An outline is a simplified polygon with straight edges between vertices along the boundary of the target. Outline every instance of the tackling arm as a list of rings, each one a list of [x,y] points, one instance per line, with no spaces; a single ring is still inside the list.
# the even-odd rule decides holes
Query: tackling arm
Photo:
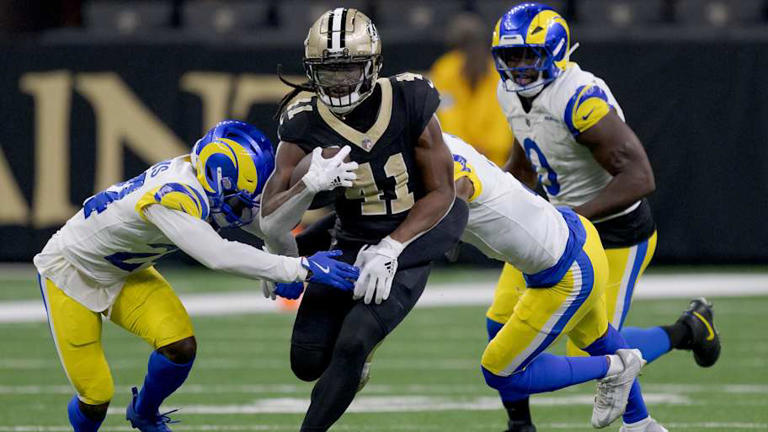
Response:
[[[414,204],[406,218],[390,235],[391,238],[405,245],[415,239],[438,223],[450,209],[455,197],[455,188],[453,180],[453,160],[450,152],[442,138],[442,132],[438,120],[433,116],[419,138],[415,151],[415,159],[422,175],[422,179],[426,194]]]
[[[169,209],[160,205],[150,205],[143,210],[145,217],[159,229],[170,240],[186,253],[207,267],[216,270],[228,272],[252,279],[266,279],[278,282],[291,282],[305,279],[308,271],[302,266],[300,258],[296,258],[270,254],[245,244],[224,239],[206,222],[181,212]]]
[[[611,110],[596,124],[579,135],[576,140],[590,149],[596,161],[614,177],[600,193],[591,200],[574,208],[576,212],[590,219],[606,216],[621,211],[655,190],[655,181],[649,160],[640,141],[628,125],[622,121],[615,111]]]
[[[289,186],[291,176],[295,167],[306,154],[298,145],[288,142],[281,141],[278,146],[275,164],[275,170],[265,186],[262,198],[259,219],[261,231],[267,238],[278,238],[286,232],[290,232],[299,222],[303,214],[309,207],[315,194],[308,190],[305,183],[301,181],[290,187]]]

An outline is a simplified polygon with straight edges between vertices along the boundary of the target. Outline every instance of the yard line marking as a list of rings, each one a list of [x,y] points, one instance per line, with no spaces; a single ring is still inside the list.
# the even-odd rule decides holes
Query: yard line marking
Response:
[[[178,394],[251,394],[255,395],[268,394],[306,394],[311,388],[311,384],[258,384],[186,384],[179,390]],[[708,393],[715,391],[738,395],[768,395],[768,385],[727,383],[706,385],[707,384],[660,383],[644,382],[643,387],[646,392],[651,393],[673,394],[688,393]],[[418,395],[427,396],[437,394],[442,395],[459,394],[465,396],[481,395],[486,394],[490,391],[488,387],[482,384],[474,385],[424,385],[420,384],[406,385],[399,385],[377,384],[370,383],[365,388],[366,395],[400,394]],[[71,394],[73,390],[69,385],[0,385],[0,395],[8,395]],[[115,389],[117,393],[126,393],[130,391],[130,386],[120,386]]]
[[[183,429],[187,431],[215,431],[228,432],[267,431],[295,431],[296,425],[249,424],[245,425],[221,425],[203,424],[201,425],[185,425]],[[764,430],[768,429],[768,423],[738,422],[677,422],[664,424],[666,427],[678,429],[733,429]],[[403,431],[444,430],[444,426],[422,424],[416,425],[402,424],[382,426],[356,425],[342,425],[335,425],[333,430],[360,431],[380,431],[384,430]],[[0,432],[71,432],[71,426],[20,425],[22,426],[0,426]],[[540,423],[536,425],[543,429],[582,430],[594,430],[587,422],[582,423],[574,422],[560,422],[558,423]],[[483,431],[492,430],[501,426],[496,423],[479,423],[463,427],[468,431]],[[114,426],[107,428],[112,431],[130,432],[135,430],[128,426]]]
[[[409,412],[450,411],[454,410],[475,411],[501,410],[498,397],[493,396],[470,398],[456,398],[396,395],[388,396],[363,396],[355,399],[346,412],[359,413]],[[202,404],[182,406],[184,415],[236,415],[259,414],[304,414],[309,406],[309,400],[305,398],[295,398],[285,397],[259,399],[247,404],[215,405]],[[595,400],[593,394],[579,394],[563,396],[538,396],[532,399],[531,403],[536,406],[565,406],[582,405],[591,406]],[[644,398],[648,404],[687,405],[692,404],[689,398],[677,394],[645,393]],[[110,408],[108,413],[114,415],[124,415],[124,408]],[[168,410],[180,407],[163,407]]]
[[[701,274],[683,274],[645,275],[638,284],[634,298],[639,299],[688,298],[693,296],[732,297],[768,294],[768,274],[708,273]],[[268,301],[260,293],[238,291],[232,292],[193,294],[182,295],[181,299],[192,316],[213,316],[258,313],[278,313],[280,310],[277,302]],[[491,303],[496,283],[485,281],[468,288],[468,283],[453,283],[429,284],[416,307],[422,308],[454,306],[487,305]],[[0,302],[0,323],[45,322],[45,316],[41,300]]]

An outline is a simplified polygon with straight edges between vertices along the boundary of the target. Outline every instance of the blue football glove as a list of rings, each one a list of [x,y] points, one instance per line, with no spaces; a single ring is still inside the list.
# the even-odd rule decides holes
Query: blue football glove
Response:
[[[358,277],[360,272],[358,268],[331,258],[342,255],[342,251],[336,250],[318,252],[309,257],[303,257],[301,261],[303,266],[311,273],[308,276],[308,281],[332,286],[345,291],[350,291],[354,289],[354,284]]]
[[[275,288],[274,293],[275,294],[286,299],[294,300],[299,298],[302,293],[304,289],[304,282],[293,282],[291,283],[277,283]]]

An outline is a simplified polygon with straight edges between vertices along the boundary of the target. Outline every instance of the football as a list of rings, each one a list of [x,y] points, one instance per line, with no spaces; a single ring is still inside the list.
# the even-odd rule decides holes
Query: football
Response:
[[[291,187],[300,181],[307,172],[311,163],[312,153],[310,152],[301,159],[299,163],[295,166],[291,177],[289,186]],[[322,156],[327,159],[332,157],[338,153],[341,148],[337,146],[324,148],[322,151]],[[344,161],[349,163],[350,159],[349,156],[347,156]]]

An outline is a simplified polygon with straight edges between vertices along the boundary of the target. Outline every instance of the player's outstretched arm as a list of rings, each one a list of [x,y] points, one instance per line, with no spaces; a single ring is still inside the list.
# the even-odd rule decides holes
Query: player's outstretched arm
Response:
[[[523,148],[516,138],[515,138],[510,156],[503,168],[503,170],[512,174],[517,179],[527,186],[532,190],[536,189],[538,178],[537,174],[527,157]]]
[[[259,216],[259,222],[262,233],[268,237],[276,237],[290,230],[300,221],[301,217],[311,204],[314,194],[308,190],[304,182],[298,182],[290,188],[290,179],[295,167],[306,154],[298,145],[288,142],[281,141],[277,148],[274,171],[265,185],[261,201],[261,210]]]
[[[145,218],[153,224],[171,241],[183,251],[202,264],[212,269],[231,273],[253,279],[266,279],[277,282],[291,282],[305,280],[315,281],[343,289],[351,289],[359,271],[352,266],[335,260],[331,257],[338,256],[338,251],[320,252],[310,257],[290,257],[271,254],[245,244],[224,239],[205,221],[179,211],[169,209],[159,205],[150,205],[143,210]]]
[[[596,161],[613,176],[611,182],[593,199],[573,209],[578,213],[591,219],[613,214],[626,208],[655,190],[655,181],[651,166],[646,153],[639,139],[628,125],[612,110],[596,124],[579,135],[576,140],[590,149]]]

